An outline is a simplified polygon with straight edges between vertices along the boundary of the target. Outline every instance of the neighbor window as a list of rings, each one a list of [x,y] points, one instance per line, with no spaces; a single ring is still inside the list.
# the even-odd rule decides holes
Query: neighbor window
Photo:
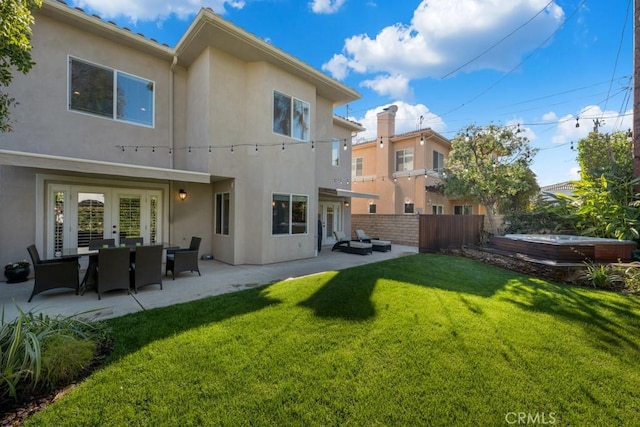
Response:
[[[215,233],[221,235],[229,235],[229,227],[230,205],[230,193],[221,193],[216,195],[216,212]]]
[[[353,158],[352,161],[352,176],[362,176],[363,172],[363,158]]]
[[[105,67],[87,63],[74,58],[69,58],[69,109],[116,120],[149,126],[153,126],[154,108],[154,83],[148,80]]]
[[[404,171],[413,170],[413,148],[409,148],[405,149],[396,151],[396,172]]]
[[[371,214],[375,214],[376,212],[377,207],[376,204],[372,203],[370,204],[369,205],[369,213]]]
[[[335,166],[339,166],[340,152],[340,142],[339,140],[334,138],[332,141],[332,165]]]
[[[272,234],[307,234],[307,225],[308,197],[304,195],[274,194],[272,197]]]
[[[405,203],[404,206],[404,213],[406,214],[410,214],[414,213],[414,203],[410,202],[412,203]]]
[[[442,215],[443,213],[443,206],[441,205],[433,205],[432,208],[432,214],[435,215]]]
[[[473,206],[471,205],[455,205],[454,208],[454,214],[457,215],[472,215],[473,213]]]
[[[444,155],[441,153],[434,150],[433,153],[433,170],[435,171],[439,171],[443,169],[444,167]]]
[[[275,91],[274,91],[273,114],[273,132],[304,141],[310,141],[310,104],[306,102]]]

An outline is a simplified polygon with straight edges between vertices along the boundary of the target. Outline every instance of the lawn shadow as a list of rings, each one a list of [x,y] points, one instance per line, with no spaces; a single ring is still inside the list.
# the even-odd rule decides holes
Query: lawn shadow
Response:
[[[117,337],[113,351],[107,362],[112,363],[127,354],[132,353],[152,342],[170,337],[208,324],[221,322],[230,318],[258,311],[270,306],[280,304],[281,300],[266,297],[265,289],[271,285],[266,285],[232,293],[224,294],[193,301],[126,315],[104,321],[113,331],[113,336]]]
[[[632,337],[637,337],[640,333],[640,323],[636,313],[640,312],[640,299],[617,294],[610,291],[593,291],[570,285],[555,284],[530,277],[525,280],[511,282],[500,296],[501,300],[507,301],[525,310],[539,312],[559,317],[581,325],[586,329],[594,328],[598,331],[596,345],[610,351],[616,351],[627,348],[637,351],[640,347]]]
[[[373,269],[377,269],[373,263],[369,265],[341,270],[317,291],[307,299],[298,304],[301,306],[312,309],[316,316],[326,318],[338,318],[346,320],[362,321],[375,317],[376,313],[371,298],[378,276],[377,274],[371,274]]]

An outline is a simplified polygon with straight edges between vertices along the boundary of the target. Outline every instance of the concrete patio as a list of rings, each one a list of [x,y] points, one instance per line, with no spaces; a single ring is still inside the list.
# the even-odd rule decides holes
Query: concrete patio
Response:
[[[97,320],[120,316],[157,307],[167,306],[268,284],[288,279],[327,271],[338,270],[418,253],[418,247],[394,245],[389,252],[374,252],[370,255],[347,254],[339,251],[331,252],[331,246],[324,247],[317,257],[306,259],[260,266],[254,265],[233,266],[214,260],[200,260],[199,265],[202,276],[188,272],[177,275],[174,281],[170,276],[163,279],[163,290],[157,285],[150,285],[128,295],[122,291],[115,291],[104,294],[100,301],[93,290],[89,290],[83,295],[75,295],[74,291],[68,289],[50,290],[34,296],[31,303],[27,302],[33,287],[33,279],[20,283],[9,284],[5,282],[0,282],[0,301],[4,310],[4,320],[9,321],[16,317],[19,309],[25,312],[41,313],[52,316],[58,315],[69,316],[78,314],[87,319]]]

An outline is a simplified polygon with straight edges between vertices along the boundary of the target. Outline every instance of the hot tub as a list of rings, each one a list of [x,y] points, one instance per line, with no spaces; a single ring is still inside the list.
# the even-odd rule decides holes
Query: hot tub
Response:
[[[632,241],[572,235],[544,234],[508,234],[504,236],[495,236],[490,238],[489,246],[497,249],[527,255],[534,258],[550,260],[567,263],[583,262],[587,260],[595,262],[615,262],[620,261],[624,262],[632,260],[632,251],[637,248],[637,243]]]

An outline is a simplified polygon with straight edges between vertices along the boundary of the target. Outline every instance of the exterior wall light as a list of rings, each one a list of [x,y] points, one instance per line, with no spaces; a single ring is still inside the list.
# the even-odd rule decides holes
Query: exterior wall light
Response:
[[[182,201],[183,201],[187,198],[188,194],[187,193],[184,189],[180,189],[178,195],[179,199]]]

